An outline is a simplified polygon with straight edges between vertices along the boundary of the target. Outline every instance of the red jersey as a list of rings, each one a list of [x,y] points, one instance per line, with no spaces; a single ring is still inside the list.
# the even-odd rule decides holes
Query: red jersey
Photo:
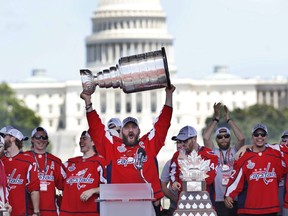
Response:
[[[205,179],[206,185],[206,190],[210,192],[212,192],[210,188],[213,184],[216,176],[216,170],[218,162],[218,156],[210,149],[206,147],[202,146],[198,151],[198,155],[204,160],[210,160],[209,169],[207,173],[208,177]],[[175,152],[171,160],[170,167],[170,178],[172,183],[176,181],[180,183],[182,185],[181,173],[180,166],[178,160],[179,155],[180,151],[176,151],[178,152]],[[212,201],[214,201],[214,194],[210,194],[211,196]]]
[[[286,145],[280,145],[280,150],[284,161],[286,165],[286,169],[285,182],[284,180],[285,184],[284,201],[284,208],[288,208],[288,191],[287,193],[288,187],[287,189],[288,185],[288,176],[287,172],[288,168],[288,146]]]
[[[27,207],[29,202],[30,196],[31,191],[39,191],[40,187],[38,176],[35,172],[32,172],[34,159],[29,155],[25,153],[20,152],[20,153],[13,157],[8,157],[4,156],[1,158],[4,164],[5,169],[7,176],[9,194],[8,199],[9,197],[9,202],[12,207],[12,211],[11,216],[24,216],[28,215],[28,209]]]
[[[107,168],[107,175],[108,183],[143,183],[147,182],[151,183],[155,199],[161,199],[164,195],[162,191],[159,177],[157,160],[156,156],[164,144],[168,130],[170,126],[170,122],[172,115],[172,108],[165,105],[163,108],[161,113],[154,125],[153,129],[139,139],[139,143],[137,145],[129,147],[124,144],[122,139],[114,136],[112,137],[110,133],[105,131],[105,127],[96,111],[88,112],[87,116],[89,127],[89,133],[92,138],[98,152],[105,157],[109,165]],[[147,153],[143,161],[143,166],[142,170],[137,169],[136,162],[137,164],[137,152],[140,147]]]
[[[63,188],[63,184],[65,173],[63,165],[61,160],[57,157],[49,153],[41,154],[35,153],[32,151],[25,152],[33,157],[35,162],[33,170],[38,176],[40,183],[40,212],[41,216],[57,216],[58,214],[57,212],[59,208],[56,201],[56,192],[55,188],[62,190]],[[31,201],[29,208],[33,207]],[[31,214],[34,212],[30,209],[29,213]]]
[[[103,157],[95,155],[94,156],[84,159],[81,156],[69,159],[65,164],[66,178],[64,184],[63,196],[61,205],[60,210],[60,216],[79,216],[88,215],[99,216],[99,204],[94,200],[98,198],[98,194],[94,194],[85,202],[80,200],[80,195],[85,191],[94,188],[98,188],[101,183],[107,183],[106,178],[106,162]]]
[[[0,202],[4,204],[8,202],[8,195],[7,182],[7,178],[3,162],[0,159]],[[1,205],[0,208],[1,209],[2,209]]]
[[[225,196],[228,196],[234,199],[238,194],[238,214],[263,214],[276,213],[280,211],[278,196],[278,184],[284,172],[284,168],[282,165],[282,160],[280,151],[267,147],[263,152],[254,152],[248,148],[240,159],[234,163],[234,170],[233,170],[226,189]]]

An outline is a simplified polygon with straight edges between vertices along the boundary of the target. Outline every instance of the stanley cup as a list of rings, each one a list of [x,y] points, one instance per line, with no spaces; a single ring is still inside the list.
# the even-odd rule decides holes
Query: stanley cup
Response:
[[[136,55],[129,56],[120,58],[117,65],[104,70],[94,74],[90,70],[86,69],[81,69],[80,72],[83,89],[87,94],[93,94],[95,90],[96,86],[98,86],[101,88],[120,88],[126,93],[130,93],[161,88],[166,87],[171,85],[169,74],[168,65],[165,50],[163,46],[160,50],[154,51]]]

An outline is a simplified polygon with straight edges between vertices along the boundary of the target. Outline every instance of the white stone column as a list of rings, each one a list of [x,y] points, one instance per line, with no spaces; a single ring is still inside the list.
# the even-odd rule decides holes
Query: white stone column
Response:
[[[272,98],[273,96],[272,100],[273,98],[273,106],[276,110],[277,109],[279,108],[279,104],[278,91],[276,90],[274,90],[272,94],[273,94]]]
[[[263,93],[264,92],[260,91],[258,93],[258,102],[259,104],[263,104],[264,103],[263,98],[264,100]]]

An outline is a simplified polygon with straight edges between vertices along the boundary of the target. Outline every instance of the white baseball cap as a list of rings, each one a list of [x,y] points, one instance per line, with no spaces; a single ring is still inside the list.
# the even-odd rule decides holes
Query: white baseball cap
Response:
[[[20,131],[14,128],[13,128],[9,130],[4,134],[9,135],[10,135],[16,138],[20,141],[24,141],[29,139],[28,137],[23,135]]]
[[[120,119],[118,118],[112,118],[108,121],[107,126],[109,128],[113,125],[116,127],[122,127],[122,124]]]
[[[177,136],[173,136],[172,139],[174,141],[180,140],[181,141],[187,140],[189,138],[197,136],[197,132],[195,128],[191,126],[186,126],[182,128],[179,132]]]

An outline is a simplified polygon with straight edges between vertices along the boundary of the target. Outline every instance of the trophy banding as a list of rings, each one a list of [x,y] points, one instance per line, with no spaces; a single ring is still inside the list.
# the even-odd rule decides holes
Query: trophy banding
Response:
[[[186,155],[186,154],[180,151],[178,160],[182,176],[182,190],[180,194],[176,209],[173,215],[176,216],[216,216],[217,214],[215,210],[213,209],[209,194],[206,190],[206,185],[205,178],[208,177],[207,173],[209,170],[210,160],[205,160],[200,157],[194,149],[190,154]]]
[[[83,90],[88,94],[93,94],[95,90],[96,86],[98,86],[101,88],[120,88],[126,93],[130,93],[149,90],[161,88],[166,87],[171,85],[166,54],[164,46],[160,50],[154,51],[141,54],[124,57],[120,58],[117,65],[104,70],[97,73],[98,74],[93,74],[93,72],[88,69],[81,69],[80,72],[82,82]]]

